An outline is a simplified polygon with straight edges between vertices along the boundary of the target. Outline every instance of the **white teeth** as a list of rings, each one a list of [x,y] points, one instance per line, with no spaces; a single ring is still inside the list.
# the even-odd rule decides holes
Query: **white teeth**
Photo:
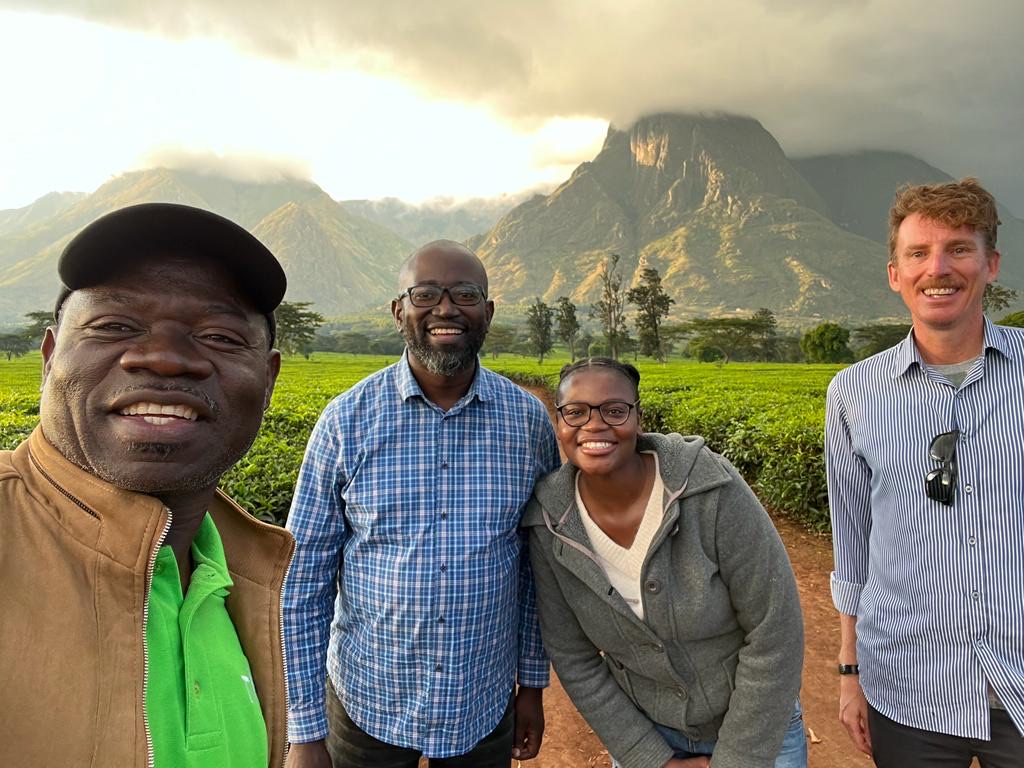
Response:
[[[609,442],[597,441],[589,441],[581,443],[581,447],[591,449],[602,449],[611,447],[613,444]]]
[[[160,404],[148,402],[140,402],[131,404],[120,411],[121,414],[130,416],[141,415],[147,423],[156,424],[168,424],[174,418],[185,419],[194,422],[198,417],[196,410],[189,406],[181,404]]]
[[[460,335],[464,332],[460,329],[450,328],[433,328],[428,332],[432,335]]]
[[[931,296],[952,295],[958,290],[955,288],[931,288],[929,289],[925,289],[924,294]]]

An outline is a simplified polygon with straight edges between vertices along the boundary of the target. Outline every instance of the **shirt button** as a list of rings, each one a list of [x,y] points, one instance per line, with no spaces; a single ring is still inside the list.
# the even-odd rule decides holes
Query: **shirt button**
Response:
[[[658,644],[654,644],[652,647],[655,652],[660,653],[664,652],[664,648],[662,645]]]
[[[441,519],[443,520],[447,518],[447,514],[449,514],[445,511],[442,511],[440,514]]]
[[[448,462],[446,461],[442,461],[441,466],[442,469],[447,469],[448,467]]]
[[[965,492],[969,494],[973,492],[973,487],[970,485],[966,485],[965,488]]]
[[[968,537],[968,544],[973,547],[976,543],[976,539],[973,535]]]
[[[440,571],[443,573],[447,571],[447,566],[446,564],[442,564],[440,567]]]
[[[200,696],[201,690],[200,684],[198,680],[195,680],[193,684],[193,691],[195,696],[198,697]]]
[[[437,623],[439,624],[443,624],[446,622],[445,621],[444,617],[440,617],[437,619]]]
[[[645,583],[645,587],[647,591],[653,594],[658,594],[661,590],[661,584],[658,580],[654,579],[650,579]]]
[[[980,593],[976,590],[974,590],[971,594],[972,600],[976,601],[980,600]]]
[[[442,672],[443,670],[442,666],[441,664],[437,664],[435,667],[435,672]]]
[[[676,692],[677,696],[682,699],[687,699],[687,693],[685,689],[681,687],[679,687]]]

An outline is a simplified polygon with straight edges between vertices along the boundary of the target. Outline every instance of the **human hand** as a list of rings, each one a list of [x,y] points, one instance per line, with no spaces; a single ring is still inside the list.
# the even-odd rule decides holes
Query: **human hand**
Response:
[[[545,725],[542,698],[543,689],[524,687],[520,686],[515,696],[515,731],[512,754],[513,758],[517,760],[527,760],[536,757],[540,749]]]
[[[710,765],[710,758],[706,756],[699,756],[690,758],[672,758],[665,764],[664,768],[708,768]]]
[[[285,768],[332,768],[332,762],[326,747],[325,741],[322,739],[317,741],[302,743],[293,743],[290,748],[286,762]]]
[[[856,748],[870,757],[872,750],[868,722],[868,706],[858,679],[857,675],[842,675],[840,679],[840,690],[839,719],[849,734]]]

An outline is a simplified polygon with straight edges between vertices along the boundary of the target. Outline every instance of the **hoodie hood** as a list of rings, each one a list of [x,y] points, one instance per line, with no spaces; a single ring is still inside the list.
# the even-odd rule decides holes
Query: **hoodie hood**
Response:
[[[731,482],[730,476],[716,455],[706,448],[704,438],[697,436],[684,436],[677,434],[641,433],[637,439],[637,451],[654,451],[657,455],[666,498],[678,497],[685,498]],[[559,520],[575,500],[575,477],[579,469],[567,462],[562,467],[543,478],[534,488],[534,503],[530,504],[524,514],[521,525],[525,528],[544,525],[543,509],[554,520]]]

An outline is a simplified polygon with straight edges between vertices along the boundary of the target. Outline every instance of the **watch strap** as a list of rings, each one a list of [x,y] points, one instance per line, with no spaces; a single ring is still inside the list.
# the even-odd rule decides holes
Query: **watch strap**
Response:
[[[838,664],[838,671],[840,675],[859,675],[859,664]]]

